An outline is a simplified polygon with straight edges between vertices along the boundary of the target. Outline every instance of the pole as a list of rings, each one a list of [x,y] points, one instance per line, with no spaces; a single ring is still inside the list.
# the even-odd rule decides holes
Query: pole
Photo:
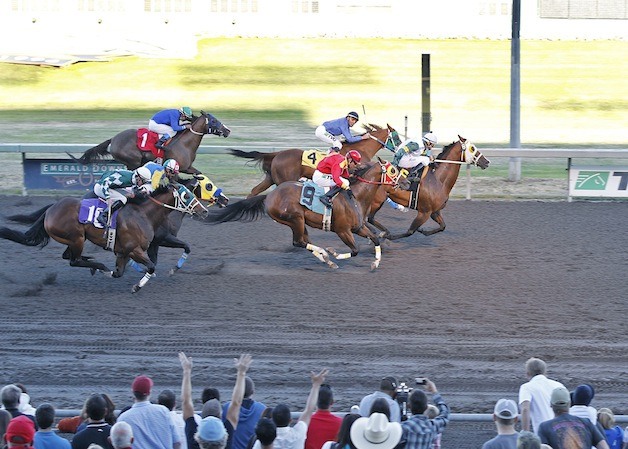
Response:
[[[512,29],[511,52],[511,60],[510,119],[510,148],[521,149],[520,134],[520,38],[521,0],[513,0],[512,7]],[[521,178],[521,157],[510,158],[509,165],[509,181],[519,181]]]
[[[422,54],[422,134],[429,132],[431,128],[431,117],[430,80],[431,82],[430,73],[430,54]]]

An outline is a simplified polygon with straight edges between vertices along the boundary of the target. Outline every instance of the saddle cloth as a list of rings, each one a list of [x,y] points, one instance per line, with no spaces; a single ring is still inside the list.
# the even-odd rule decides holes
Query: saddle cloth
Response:
[[[136,144],[139,150],[148,152],[149,151],[157,158],[163,158],[165,154],[164,150],[160,149],[155,146],[159,139],[159,135],[155,132],[147,129],[148,128],[141,128],[137,130],[137,139]]]
[[[80,223],[85,224],[89,223],[98,228],[104,228],[97,220],[97,217],[108,207],[106,203],[99,198],[88,198],[81,201],[78,219]],[[110,229],[116,229],[117,223],[117,217],[119,210],[118,210],[113,213]]]
[[[316,150],[304,150],[303,152],[301,164],[308,167],[315,169],[320,161],[327,156],[327,153],[322,151]]]
[[[307,180],[303,182],[303,186],[300,199],[300,204],[306,207],[315,213],[324,214],[325,210],[325,207],[320,201],[319,197],[325,194],[324,188],[319,186],[311,180]]]

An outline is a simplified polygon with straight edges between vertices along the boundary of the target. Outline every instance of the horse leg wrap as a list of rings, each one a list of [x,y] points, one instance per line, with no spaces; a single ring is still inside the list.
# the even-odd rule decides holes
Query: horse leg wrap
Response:
[[[314,254],[316,258],[320,260],[321,262],[325,262],[326,263],[329,258],[327,253],[324,249],[312,244],[308,243],[305,247]]]
[[[149,280],[153,277],[153,274],[151,274],[147,272],[138,283],[139,288],[140,288],[144,287]]]
[[[343,259],[348,259],[352,257],[351,253],[340,253],[335,256],[335,258],[340,260]]]
[[[379,246],[375,246],[375,259],[379,261],[380,259],[381,261],[381,246],[377,245]]]
[[[188,253],[186,253],[184,252],[179,259],[176,266],[179,270],[182,267],[188,257]]]

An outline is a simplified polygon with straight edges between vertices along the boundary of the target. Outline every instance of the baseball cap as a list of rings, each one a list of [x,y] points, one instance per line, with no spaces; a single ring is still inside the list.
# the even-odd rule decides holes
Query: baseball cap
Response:
[[[15,444],[25,444],[32,443],[35,435],[35,426],[32,420],[26,416],[22,415],[10,420],[6,430],[5,437],[6,441]]]
[[[198,434],[201,439],[207,442],[214,442],[222,440],[226,434],[226,430],[222,422],[219,418],[213,416],[209,416],[202,419],[198,427]]]
[[[395,391],[398,385],[396,378],[392,376],[387,376],[382,379],[380,383],[380,390],[385,391]]]
[[[512,419],[518,416],[518,409],[517,404],[512,400],[503,398],[498,400],[494,408],[494,413],[498,418],[505,419]]]
[[[591,385],[587,384],[581,384],[583,385],[578,385],[571,395],[573,405],[582,405],[589,406],[595,394],[595,390]]]
[[[562,387],[558,387],[552,391],[550,400],[550,404],[554,406],[570,406],[570,393],[566,388]]]
[[[132,391],[140,393],[146,395],[150,394],[151,390],[153,386],[153,382],[151,378],[147,376],[141,375],[142,376],[137,376],[134,380],[132,384]]]

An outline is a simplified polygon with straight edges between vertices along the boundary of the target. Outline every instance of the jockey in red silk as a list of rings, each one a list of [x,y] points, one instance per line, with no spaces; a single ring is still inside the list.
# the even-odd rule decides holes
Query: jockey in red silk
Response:
[[[318,163],[317,168],[313,175],[312,180],[320,186],[325,188],[334,187],[325,194],[320,197],[320,201],[327,207],[331,207],[332,198],[342,189],[346,190],[350,190],[350,185],[347,178],[361,160],[361,156],[359,152],[351,149],[345,157],[339,153],[333,152]]]

